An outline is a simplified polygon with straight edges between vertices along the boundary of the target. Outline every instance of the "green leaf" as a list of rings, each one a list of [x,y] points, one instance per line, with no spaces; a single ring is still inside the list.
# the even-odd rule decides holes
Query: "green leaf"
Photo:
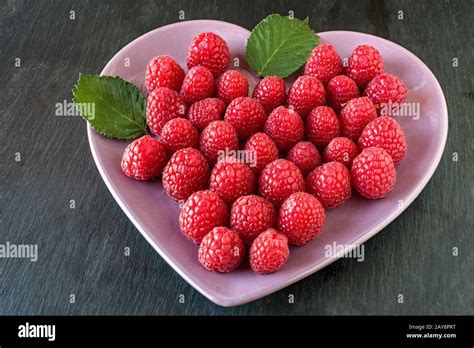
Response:
[[[313,30],[308,26],[308,18],[302,20],[295,18],[291,19],[287,16],[282,16],[277,14],[273,14],[268,16],[264,19],[253,29],[247,42],[246,53],[246,59],[251,68],[259,75],[266,76],[274,76],[287,77],[305,64],[312,50],[319,42],[319,38]]]
[[[73,100],[75,105],[80,111],[82,116],[96,131],[105,136],[118,139],[135,139],[147,133],[146,116],[146,100],[139,89],[134,85],[118,77],[91,75],[86,75],[80,74],[79,79],[73,90]]]

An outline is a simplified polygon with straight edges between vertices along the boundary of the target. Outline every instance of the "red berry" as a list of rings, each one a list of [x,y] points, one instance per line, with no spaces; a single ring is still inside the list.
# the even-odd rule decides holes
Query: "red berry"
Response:
[[[238,232],[240,236],[247,245],[251,245],[252,241],[261,233],[269,228],[274,227],[276,220],[276,211],[273,205],[268,201],[261,197],[253,195],[239,197],[232,205],[230,216],[230,226],[234,231]]]
[[[360,96],[360,92],[358,87],[354,80],[349,77],[343,75],[339,75],[331,79],[327,85],[326,90],[326,94],[328,103],[338,114],[346,103],[352,99],[356,98]]]
[[[226,203],[231,204],[238,198],[245,195],[249,195],[255,193],[255,175],[248,165],[230,157],[229,158],[225,158],[217,163],[211,172],[210,185],[209,184],[210,189],[218,194]]]
[[[167,154],[164,145],[159,141],[147,135],[145,135],[129,144],[125,149],[121,162],[121,166],[122,172],[128,176],[137,180],[150,180],[160,176],[167,161]]]
[[[356,98],[349,101],[342,110],[340,114],[341,131],[342,135],[349,138],[355,142],[357,142],[360,135],[367,124],[374,120],[377,116],[376,110],[370,99],[366,97],[359,97],[361,98]]]
[[[310,171],[321,165],[321,157],[316,147],[310,142],[303,141],[298,143],[288,152],[287,159],[294,163],[300,170],[305,177]]]
[[[245,255],[245,248],[241,239],[237,233],[226,227],[216,227],[203,238],[198,251],[198,260],[208,270],[216,272],[230,272],[239,266]]]
[[[259,274],[266,274],[274,272],[280,269],[285,264],[288,259],[289,255],[288,238],[274,229],[268,229],[257,237],[254,241],[249,251],[249,257],[250,265],[253,271]]]
[[[288,197],[281,206],[279,213],[278,222],[279,230],[287,236],[289,244],[298,245],[303,245],[317,237],[320,233],[325,221],[325,212],[323,207],[319,201],[312,195],[304,192],[297,192]]]
[[[212,167],[218,160],[220,158],[226,157],[228,151],[239,149],[239,145],[237,133],[232,125],[224,121],[213,121],[202,132],[200,138],[200,149],[209,162]]]
[[[246,140],[255,133],[263,130],[266,119],[266,114],[262,105],[257,101],[248,97],[238,97],[231,102],[228,106],[224,118],[224,120],[231,124],[237,131],[240,140]]]
[[[209,123],[222,119],[226,107],[224,102],[217,98],[207,98],[193,103],[189,109],[188,113],[188,117],[190,121],[197,130],[201,131],[208,126]]]
[[[395,76],[387,73],[383,73],[373,78],[369,83],[364,91],[364,95],[369,97],[371,99],[380,115],[385,116],[391,116],[395,115],[400,106],[405,102],[407,95],[407,88],[402,80]]]
[[[187,64],[188,68],[190,69],[195,66],[200,65],[209,69],[215,76],[226,71],[229,65],[231,57],[227,43],[217,34],[210,32],[204,32],[194,37],[188,49]]]
[[[384,72],[384,67],[383,60],[378,50],[371,46],[367,45],[358,45],[353,51],[348,61],[347,74],[350,77],[356,82],[359,87],[363,89],[375,76]]]
[[[364,129],[359,139],[359,148],[364,149],[370,147],[377,147],[386,150],[392,158],[395,165],[401,162],[405,156],[407,151],[407,145],[405,133],[394,119],[388,116],[381,116],[369,123]]]
[[[342,61],[333,46],[329,44],[320,44],[313,49],[309,58],[305,66],[304,74],[313,76],[317,78],[325,85],[327,84],[330,79],[337,75],[341,74],[343,69]]]
[[[305,187],[304,177],[296,165],[289,161],[284,159],[278,159],[266,166],[260,175],[258,183],[259,194],[273,204],[278,208],[280,207],[281,203],[293,193],[297,192],[304,191]]]
[[[246,143],[244,149],[250,156],[255,162],[251,167],[256,174],[260,173],[265,167],[268,164],[279,158],[278,157],[279,155],[278,149],[276,145],[270,137],[264,133],[255,133]]]
[[[183,100],[176,91],[170,89],[165,87],[160,87],[151,92],[148,96],[146,110],[146,121],[151,131],[155,134],[160,135],[163,127],[169,120],[179,117],[184,117],[186,113],[186,106]]]
[[[330,162],[322,165],[311,172],[307,177],[306,188],[307,192],[314,195],[326,209],[337,207],[347,202],[350,198],[352,193],[350,177],[350,174],[346,166],[338,162]]]
[[[340,124],[336,114],[332,108],[325,106],[319,106],[312,110],[306,121],[306,138],[316,146],[321,148],[326,146],[330,141],[339,135],[340,131]]]
[[[351,170],[351,178],[353,186],[361,195],[367,198],[374,199],[385,197],[394,187],[396,180],[396,170],[392,158],[385,150],[374,147],[365,148],[354,160]]]
[[[208,164],[206,160],[199,150],[191,148],[185,148],[175,152],[164,169],[162,178],[164,188],[169,196],[176,201],[186,200],[192,193],[206,188],[208,184],[210,172]]]
[[[266,121],[264,131],[275,143],[277,147],[280,151],[288,151],[297,143],[304,139],[304,124],[299,114],[294,110],[280,106],[271,112]]]
[[[166,87],[176,91],[180,90],[185,74],[183,69],[178,65],[174,59],[169,56],[164,55],[162,56],[157,56],[150,61],[146,69],[145,82],[146,87],[150,93],[151,92],[160,87]]]
[[[289,91],[288,98],[288,107],[294,109],[304,119],[314,108],[325,104],[325,90],[323,84],[316,78],[312,76],[300,76],[293,84]]]
[[[161,139],[167,150],[170,155],[180,149],[190,147],[197,148],[199,144],[199,133],[193,126],[189,120],[181,118],[176,118],[167,122],[163,128],[161,134]]]
[[[202,66],[196,66],[189,70],[185,77],[180,91],[180,95],[187,104],[189,105],[197,101],[207,98],[213,97],[215,92],[215,84],[212,73],[206,68]]]
[[[221,75],[217,82],[217,96],[223,101],[227,104],[238,97],[247,97],[248,95],[249,84],[247,78],[240,72],[236,70],[228,70]]]
[[[323,153],[323,158],[324,162],[330,162],[335,161],[344,164],[349,169],[352,165],[353,159],[358,155],[359,149],[355,143],[351,140],[347,138],[342,137],[335,138],[328,144]]]
[[[252,97],[261,103],[267,113],[269,113],[279,106],[284,105],[286,98],[286,88],[284,80],[280,77],[272,76],[268,76],[259,81],[259,82],[255,87],[253,92]]]

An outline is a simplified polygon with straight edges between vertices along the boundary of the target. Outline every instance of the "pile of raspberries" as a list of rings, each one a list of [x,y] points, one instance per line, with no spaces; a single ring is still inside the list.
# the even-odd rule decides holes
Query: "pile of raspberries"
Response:
[[[146,120],[151,131],[156,137],[146,135],[134,141],[126,147],[121,164],[123,173],[137,180],[152,180],[161,176],[164,188],[170,198],[182,204],[179,220],[180,229],[187,238],[199,245],[198,260],[206,269],[216,272],[229,272],[244,264],[260,275],[280,270],[289,257],[289,245],[302,246],[318,236],[325,222],[325,211],[345,204],[351,197],[353,190],[370,199],[382,198],[392,190],[396,181],[395,166],[403,160],[407,150],[406,136],[393,117],[381,115],[382,105],[392,105],[394,111],[407,97],[407,87],[398,77],[384,72],[384,64],[380,53],[373,46],[361,45],[353,49],[346,68],[332,45],[324,43],[314,48],[304,68],[304,75],[297,78],[287,92],[284,79],[270,75],[260,80],[249,98],[249,83],[244,71],[228,69],[231,59],[228,44],[212,31],[198,34],[191,42],[187,57],[188,73],[170,56],[154,57],[147,67],[145,83],[148,90]],[[252,163],[230,154],[251,153]]]

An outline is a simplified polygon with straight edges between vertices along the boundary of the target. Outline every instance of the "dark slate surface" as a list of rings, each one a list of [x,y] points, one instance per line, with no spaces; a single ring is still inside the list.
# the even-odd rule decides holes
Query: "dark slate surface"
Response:
[[[474,309],[474,245],[472,205],[474,192],[473,179],[473,70],[474,1],[254,1],[24,1],[2,0],[0,10],[1,76],[1,178],[0,243],[39,244],[39,261],[33,262],[23,259],[0,259],[0,314],[375,314],[472,314]],[[291,10],[300,18],[309,16],[313,27],[319,31],[346,29],[374,34],[397,42],[415,53],[430,67],[441,83],[448,103],[450,124],[447,146],[439,167],[431,181],[415,202],[395,221],[365,245],[366,262],[343,259],[294,285],[256,302],[234,308],[222,308],[210,302],[194,290],[169,267],[137,231],[115,202],[99,175],[89,149],[84,122],[79,117],[55,117],[55,104],[71,98],[71,88],[80,73],[98,73],[109,59],[123,46],[140,35],[160,26],[178,21],[179,10],[185,11],[186,20],[207,18],[228,21],[250,29],[268,14],[276,12],[284,14]],[[289,294],[294,294],[295,304],[288,304]],[[124,257],[124,249],[129,246],[132,254]],[[404,295],[404,303],[397,303],[399,293]],[[21,58],[21,67],[15,67],[15,58]],[[70,10],[75,11],[76,19],[70,20]],[[453,58],[458,58],[458,68],[452,65]],[[185,304],[179,302],[180,294],[185,295]],[[453,247],[458,247],[459,255],[453,256]],[[403,21],[397,18],[400,9],[404,15]],[[75,303],[70,303],[70,294],[75,294]],[[15,161],[16,152],[21,154],[21,161]],[[76,209],[69,209],[72,198]]]

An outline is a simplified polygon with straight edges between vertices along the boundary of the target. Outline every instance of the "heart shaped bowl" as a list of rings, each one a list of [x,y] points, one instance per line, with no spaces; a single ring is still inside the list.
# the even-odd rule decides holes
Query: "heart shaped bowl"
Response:
[[[280,271],[265,276],[257,275],[247,268],[241,268],[226,274],[218,274],[207,271],[197,261],[197,246],[185,238],[180,231],[178,223],[179,206],[168,198],[160,182],[140,182],[130,179],[121,173],[120,160],[127,142],[114,140],[99,135],[90,126],[87,130],[91,149],[95,162],[104,181],[118,204],[144,237],[168,263],[191,285],[210,300],[222,306],[233,306],[249,302],[270,294],[314,273],[339,258],[340,254],[325,255],[325,247],[334,243],[352,248],[363,243],[380,231],[404,211],[419,194],[431,178],[442,156],[447,136],[448,123],[446,102],[441,88],[435,77],[424,63],[412,53],[397,44],[375,36],[349,31],[333,31],[320,33],[321,42],[331,43],[343,59],[359,44],[371,44],[380,51],[384,59],[387,72],[397,75],[405,82],[409,90],[407,103],[419,103],[420,108],[418,116],[397,117],[407,136],[408,150],[406,158],[397,168],[398,180],[394,189],[386,198],[379,200],[367,200],[355,194],[348,204],[327,212],[327,221],[320,236],[303,247],[291,248],[289,261]],[[244,28],[225,22],[209,20],[198,20],[177,23],[159,28],[143,35],[120,50],[108,63],[101,74],[121,77],[144,89],[145,68],[152,57],[159,55],[172,55],[184,68],[188,45],[194,36],[205,31],[215,32],[226,40],[233,58],[238,57],[249,79],[252,90],[257,80],[245,63],[245,45],[250,32]],[[127,58],[130,64],[125,64]]]

